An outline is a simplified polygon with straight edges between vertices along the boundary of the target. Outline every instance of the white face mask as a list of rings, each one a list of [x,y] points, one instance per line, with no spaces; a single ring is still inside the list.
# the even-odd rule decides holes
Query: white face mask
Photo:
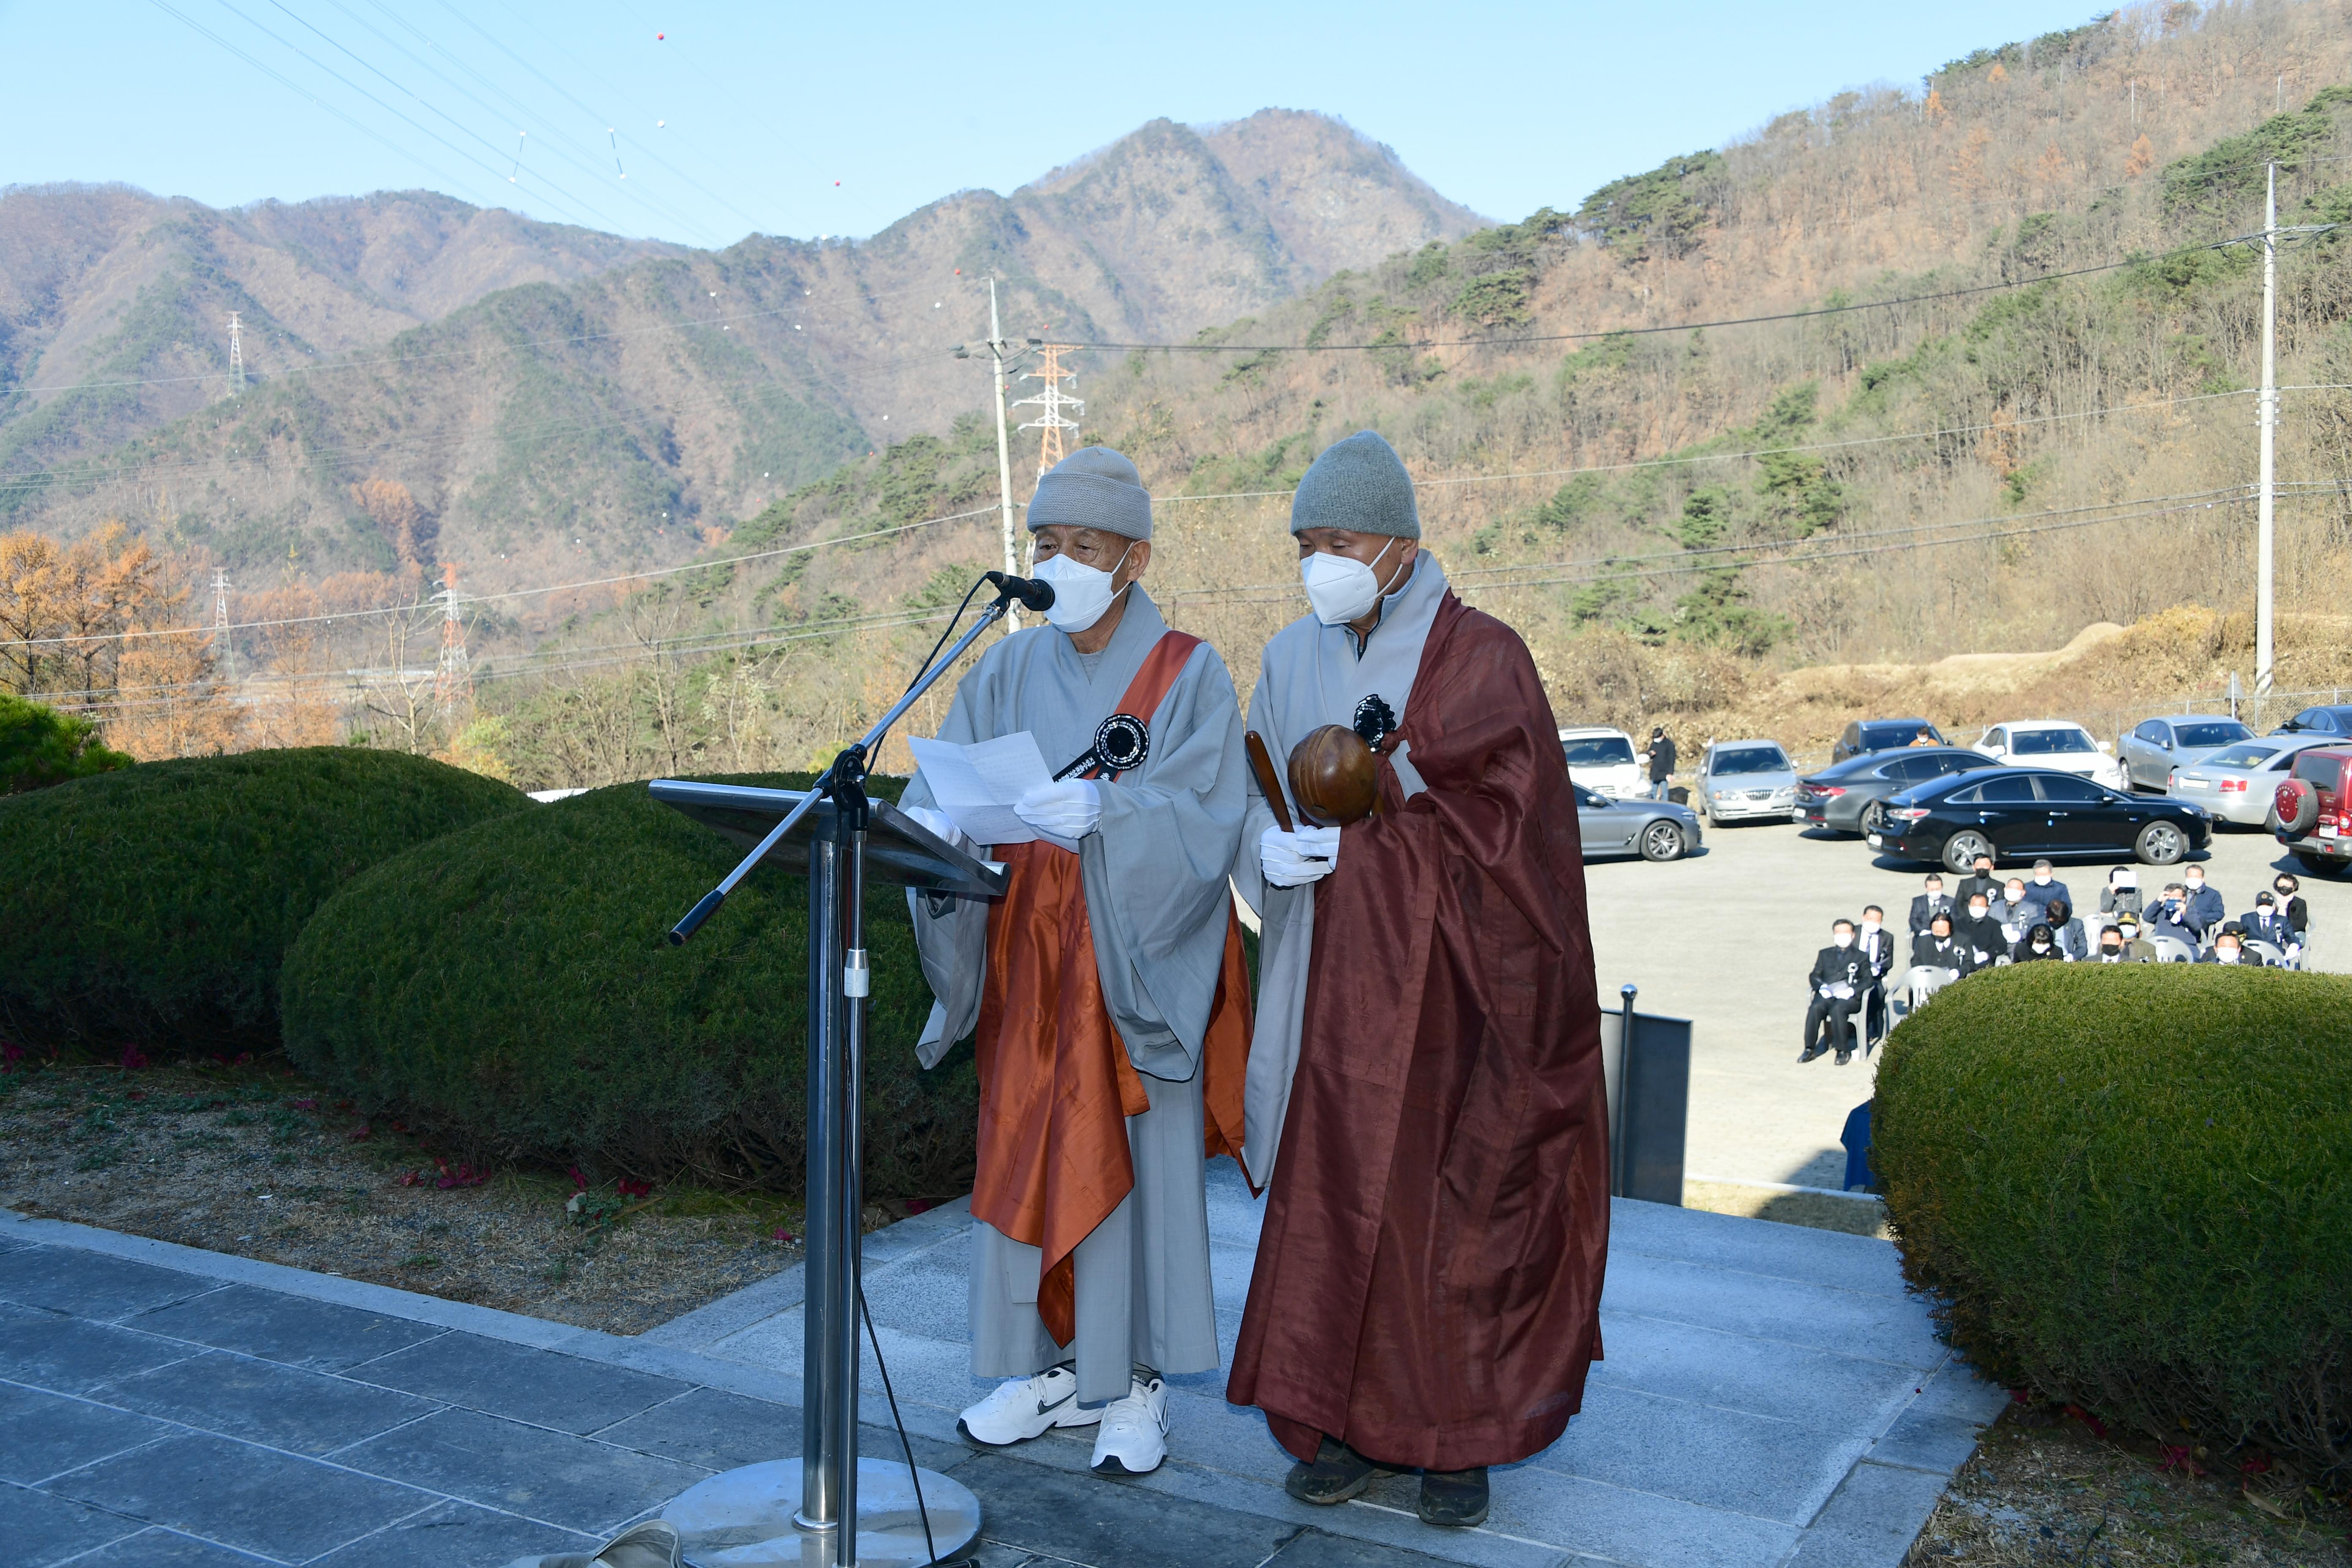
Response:
[[[1842,949],[1850,947],[1853,942],[1853,934],[1850,931],[1842,931],[1835,934],[1833,940],[1836,946]]]
[[[2191,877],[2186,880],[2187,890],[2193,893],[2202,889],[2204,882],[2202,877]]]
[[[1339,626],[1367,616],[1382,596],[1380,580],[1374,569],[1398,541],[1392,538],[1370,564],[1349,557],[1318,551],[1300,560],[1302,584],[1314,612],[1324,626]]]
[[[2032,944],[2033,951],[2037,952],[2046,952],[2051,951],[2051,942],[2037,942]]]
[[[1118,568],[1123,565],[1132,547],[1132,542],[1111,571],[1088,566],[1065,554],[1056,553],[1037,563],[1032,574],[1054,587],[1055,602],[1043,613],[1049,624],[1068,634],[1083,633],[1097,622],[1125,586],[1114,592],[1112,586]]]
[[[1881,923],[1878,920],[1866,918],[1862,921],[1861,928],[1862,931],[1866,934],[1875,932],[1881,929]]]
[[[2047,885],[2052,879],[2051,873],[2045,871],[2037,872],[2033,879],[2037,885]]]

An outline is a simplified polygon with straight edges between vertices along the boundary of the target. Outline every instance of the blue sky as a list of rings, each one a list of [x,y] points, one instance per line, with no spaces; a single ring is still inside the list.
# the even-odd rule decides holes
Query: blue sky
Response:
[[[0,119],[0,184],[116,180],[219,205],[421,186],[543,217],[698,244],[725,244],[753,229],[786,235],[865,234],[960,187],[1011,189],[1156,117],[1207,124],[1273,106],[1333,112],[1384,142],[1445,195],[1498,219],[1573,204],[1600,183],[1756,128],[1774,114],[1874,80],[1910,83],[1950,57],[2085,20],[2082,0],[1986,0],[1964,8],[1833,0],[1809,5],[1269,5],[1209,0],[1148,7],[752,5],[634,0],[0,0],[0,57],[10,68]]]

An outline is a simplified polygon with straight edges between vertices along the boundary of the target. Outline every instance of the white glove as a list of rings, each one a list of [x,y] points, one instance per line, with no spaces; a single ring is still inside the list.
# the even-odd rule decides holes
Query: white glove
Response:
[[[946,814],[936,809],[918,806],[905,806],[900,809],[928,831],[951,847],[962,848],[971,842]]]
[[[1021,820],[1038,832],[1066,840],[1076,840],[1094,832],[1099,824],[1102,808],[1098,785],[1094,781],[1073,779],[1034,787],[1016,801],[1013,809]]]
[[[1261,870],[1267,884],[1286,888],[1306,885],[1329,873],[1335,867],[1341,836],[1339,827],[1306,827],[1291,833],[1272,826],[1261,836]]]

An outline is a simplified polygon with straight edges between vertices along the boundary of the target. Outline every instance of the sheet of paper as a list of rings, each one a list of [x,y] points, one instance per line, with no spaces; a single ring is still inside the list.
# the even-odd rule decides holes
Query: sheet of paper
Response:
[[[975,843],[998,846],[1043,840],[1074,851],[1075,844],[1031,829],[1013,810],[1013,804],[1031,789],[1050,783],[1050,773],[1032,733],[1025,731],[968,745],[910,738],[909,748],[940,809]]]

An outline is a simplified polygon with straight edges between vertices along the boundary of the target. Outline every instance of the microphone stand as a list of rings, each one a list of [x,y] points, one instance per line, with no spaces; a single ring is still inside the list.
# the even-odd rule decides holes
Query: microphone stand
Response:
[[[859,1448],[857,1429],[859,1355],[856,1328],[861,1302],[862,1081],[870,983],[863,907],[871,804],[866,789],[870,760],[888,731],[1030,585],[999,579],[1000,591],[971,628],[928,667],[862,739],[840,752],[807,794],[668,934],[672,945],[682,945],[822,798],[834,806],[830,835],[809,843],[810,1107],[802,1508],[793,1515],[795,1527],[826,1541],[814,1553],[837,1568],[853,1568],[857,1561]],[[915,1511],[930,1521],[918,1485]]]

